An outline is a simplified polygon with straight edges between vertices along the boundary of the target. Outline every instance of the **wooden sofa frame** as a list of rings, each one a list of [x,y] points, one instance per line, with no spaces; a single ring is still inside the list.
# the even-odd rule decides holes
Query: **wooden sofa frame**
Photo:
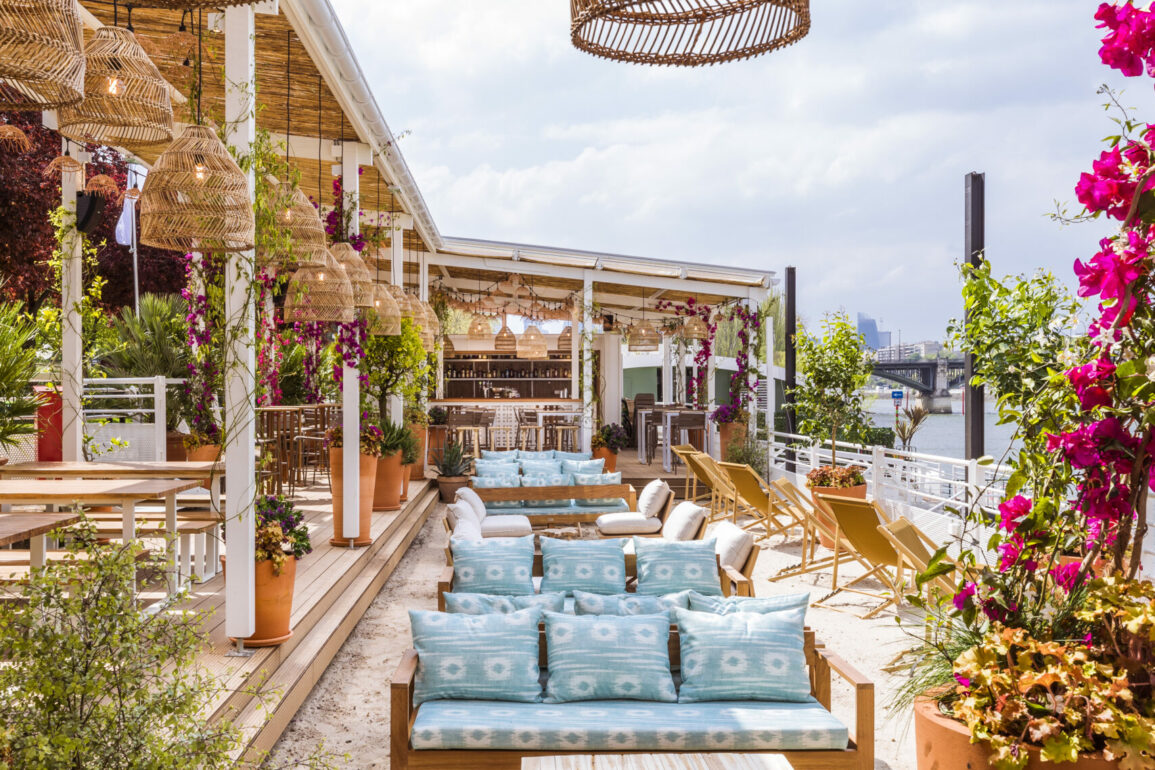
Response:
[[[484,503],[532,500],[624,498],[631,512],[637,508],[637,492],[631,484],[617,484],[615,485],[590,485],[494,488],[475,488],[474,490]],[[588,514],[584,511],[561,514],[536,514],[531,517],[531,522],[536,526],[551,526],[593,522],[606,511],[591,510]]]
[[[616,749],[605,751],[580,750],[568,751],[563,749],[538,751],[494,750],[414,750],[411,746],[412,731],[418,709],[413,706],[413,692],[418,660],[417,652],[410,648],[404,654],[391,682],[391,769],[396,770],[420,770],[468,768],[482,770],[519,770],[523,757],[566,755],[597,755],[631,753],[645,754],[662,753],[710,753],[699,750],[662,752],[647,750],[631,752]],[[748,751],[743,753],[782,754],[796,770],[830,770],[836,768],[871,770],[874,766],[874,685],[854,668],[816,641],[812,630],[806,629],[804,650],[809,668],[812,696],[829,712],[831,700],[831,670],[849,683],[854,690],[854,719],[847,748],[843,750]],[[671,638],[671,660],[677,655],[677,645]]]

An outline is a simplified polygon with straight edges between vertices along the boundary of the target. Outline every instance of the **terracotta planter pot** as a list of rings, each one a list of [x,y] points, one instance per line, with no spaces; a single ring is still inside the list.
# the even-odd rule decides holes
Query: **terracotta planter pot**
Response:
[[[815,492],[831,496],[838,496],[866,500],[867,485],[865,483],[857,486],[847,488],[825,487],[810,488],[810,493],[815,509],[816,515],[832,529],[835,527],[835,522],[827,516],[818,504]],[[834,548],[834,542],[822,533],[818,533],[820,544],[827,548]]]
[[[166,457],[167,461],[174,462],[186,461],[188,457],[188,453],[184,443],[185,434],[175,431],[171,431],[166,434]]]
[[[186,457],[187,461],[200,462],[216,462],[223,458],[220,445],[203,445],[186,451]],[[210,489],[212,484],[207,481],[200,484],[201,488]]]
[[[1089,579],[1092,577],[1103,577],[1110,574],[1111,563],[1105,559],[1101,558],[1092,563]],[[1083,557],[1071,555],[1060,555],[1057,563],[1061,566],[1072,564],[1078,565],[1082,563]]]
[[[408,490],[412,477],[416,463],[410,464],[402,465],[402,481],[400,495],[400,502],[404,502],[408,501]]]
[[[361,453],[359,463],[359,522],[358,535],[351,544],[360,547],[369,544],[373,541],[370,532],[377,467],[377,457]],[[330,448],[330,478],[332,494],[333,516],[333,535],[330,539],[331,544],[337,546],[349,546],[349,539],[342,537],[344,516],[343,503],[343,448]]]
[[[732,422],[730,423],[720,423],[718,427],[720,440],[720,457],[724,460],[726,459],[728,450],[732,443],[736,442],[741,444],[745,443],[747,434],[747,424],[739,422]]]
[[[921,698],[915,701],[914,714],[917,770],[978,770],[989,767],[990,751],[986,744],[972,744],[970,732],[963,723],[947,717],[940,712],[936,702],[928,698]],[[1030,758],[1026,770],[1053,770],[1058,767],[1067,770],[1106,770],[1120,767],[1119,761],[1107,761],[1099,755],[1081,755],[1075,763],[1044,763],[1040,761],[1038,749],[1029,749]]]
[[[612,473],[616,471],[617,453],[613,452],[607,448],[603,447],[592,450],[592,455],[593,459],[603,458],[605,462],[603,471],[606,473]]]
[[[425,476],[425,447],[427,439],[427,431],[426,426],[416,423],[409,426],[417,441],[417,460],[412,464],[411,473],[411,479],[422,480]]]
[[[290,624],[297,558],[287,555],[280,575],[274,574],[272,561],[260,561],[255,564],[254,586],[254,634],[244,640],[247,647],[276,646],[293,636]],[[226,570],[226,555],[221,555],[219,559],[223,576]]]
[[[466,476],[460,476],[456,477],[438,477],[438,484],[440,501],[444,503],[451,503],[455,501],[457,490],[461,488],[469,486],[471,480]]]
[[[373,497],[373,510],[395,511],[400,509],[403,478],[400,450],[378,459],[376,470],[376,485]]]
[[[425,430],[425,440],[428,444],[430,461],[437,462],[442,457],[447,441],[448,429],[446,425],[430,425]]]

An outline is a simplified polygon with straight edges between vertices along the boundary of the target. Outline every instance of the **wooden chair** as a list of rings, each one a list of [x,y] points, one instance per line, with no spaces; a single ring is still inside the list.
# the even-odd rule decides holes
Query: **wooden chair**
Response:
[[[795,526],[802,526],[802,522],[791,515],[786,513],[786,523],[779,522],[779,516],[783,515],[783,509],[775,503],[775,498],[769,490],[769,486],[750,465],[722,462],[717,464],[727,474],[746,510],[754,517],[753,521],[742,526],[747,530],[761,526],[764,531],[756,536],[757,541],[767,539],[779,533],[785,539],[789,537],[789,530]]]
[[[714,504],[712,508],[714,520],[729,518],[736,523],[738,513],[744,507],[736,490],[726,473],[712,457],[703,452],[698,452],[693,457],[693,461],[697,463],[711,479]]]
[[[536,410],[517,410],[517,417],[516,440],[518,448],[523,451],[537,451],[543,449],[544,428],[538,424]]]
[[[693,501],[703,500],[708,497],[710,501],[711,517],[717,514],[718,498],[715,479],[706,468],[701,460],[702,454],[696,451],[688,451],[681,456],[687,467],[693,475],[695,480],[694,487],[695,494]],[[701,494],[697,494],[698,484],[704,490]]]
[[[898,517],[892,521],[879,525],[878,530],[890,543],[903,561],[903,564],[916,573],[925,572],[939,547],[924,533],[908,519]],[[933,589],[947,595],[953,595],[957,589],[956,584],[948,577],[949,573],[937,576],[925,584],[928,594]],[[954,574],[963,577],[968,577],[960,564],[945,556],[943,560],[954,568]]]
[[[462,445],[463,449],[467,452],[479,456],[480,435],[481,429],[478,425],[474,415],[467,412],[458,412],[447,414],[447,424],[454,441]]]
[[[848,591],[885,600],[861,617],[867,619],[900,602],[905,584],[903,559],[879,529],[890,521],[876,503],[844,497],[817,493],[816,500],[835,521],[835,550],[851,548],[851,556],[866,568],[866,573],[841,586],[837,585],[838,561],[834,565],[834,590],[814,603],[819,606],[841,592]],[[854,587],[872,578],[883,584],[883,593]]]
[[[692,445],[686,444],[671,446],[671,451],[675,457],[675,463],[681,462],[685,468],[684,491],[684,499],[695,502],[709,497],[709,491],[698,492],[697,485],[697,479],[685,457],[686,453],[692,453],[697,451]]]
[[[777,479],[770,483],[769,491],[778,496],[778,505],[786,514],[801,522],[803,529],[803,544],[800,564],[785,568],[769,578],[772,582],[822,570],[836,566],[840,562],[852,559],[850,550],[836,548],[831,556],[816,558],[816,550],[820,534],[837,543],[840,535],[828,522],[817,516],[813,504],[796,486],[786,479]],[[836,587],[832,580],[832,588]]]
[[[709,434],[707,416],[704,412],[692,412],[690,413],[680,413],[672,417],[670,421],[671,426],[670,435],[665,437],[666,441],[672,442],[678,439],[684,445],[693,445],[700,451],[708,453],[708,440]]]

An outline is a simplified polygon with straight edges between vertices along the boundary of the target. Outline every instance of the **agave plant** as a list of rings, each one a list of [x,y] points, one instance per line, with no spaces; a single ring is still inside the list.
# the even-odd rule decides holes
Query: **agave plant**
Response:
[[[447,478],[466,476],[471,468],[472,456],[465,453],[463,445],[457,442],[451,442],[446,445],[442,456],[435,469],[438,475]]]
[[[30,384],[38,369],[35,345],[36,325],[24,315],[22,305],[15,303],[1,303],[0,308],[0,449],[10,449],[16,446],[20,437],[35,434],[36,430],[33,419],[41,402],[39,397],[33,393]]]

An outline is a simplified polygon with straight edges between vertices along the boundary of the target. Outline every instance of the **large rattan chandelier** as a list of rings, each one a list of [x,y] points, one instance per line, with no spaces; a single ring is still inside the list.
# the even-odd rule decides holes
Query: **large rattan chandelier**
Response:
[[[709,337],[709,329],[706,323],[702,319],[697,316],[690,316],[683,324],[681,332],[681,336],[685,339],[692,340],[702,340]]]
[[[330,253],[324,252],[325,264],[321,266],[305,266],[296,271],[290,279],[284,305],[285,322],[325,322],[350,323],[354,322],[353,289],[345,271]]]
[[[540,360],[548,357],[548,348],[546,339],[536,325],[530,324],[526,328],[522,335],[518,338],[516,347],[518,358],[533,360]]]
[[[136,148],[170,142],[173,135],[173,115],[168,87],[156,66],[147,55],[132,32],[115,26],[105,26],[96,30],[85,49],[86,68],[84,100],[77,105],[60,109],[59,115],[59,133],[76,141]]]
[[[77,104],[83,97],[85,65],[82,22],[78,0],[0,0],[0,110],[11,111],[52,109]]]
[[[293,270],[306,266],[322,266],[325,262],[325,254],[328,250],[327,236],[317,210],[299,187],[289,182],[280,182],[277,189],[279,211],[276,215],[276,226],[281,230],[279,242],[271,248],[258,248],[257,255],[258,265]]]
[[[254,245],[254,214],[247,178],[211,128],[201,125],[190,125],[159,157],[147,177],[141,195],[141,244],[181,251],[236,252],[252,249]]]
[[[515,336],[508,326],[504,315],[503,314],[501,330],[494,336],[494,351],[501,352],[516,353],[517,349],[517,340]]]
[[[654,352],[660,347],[661,337],[650,322],[645,319],[645,302],[643,296],[641,302],[641,309],[642,317],[639,323],[632,325],[628,333],[628,350],[632,352]]]
[[[754,57],[795,43],[808,33],[810,25],[809,0],[571,0],[571,38],[575,47],[597,56],[634,63],[681,66],[698,66]]]
[[[353,296],[353,305],[355,309],[368,311],[373,309],[375,305],[375,296],[373,286],[373,277],[358,253],[351,244],[342,242],[333,245],[330,250],[333,256],[345,271],[351,284]]]
[[[473,314],[470,326],[467,332],[467,339],[471,341],[487,341],[491,339],[493,335],[492,328],[488,318],[479,314]]]
[[[572,324],[564,328],[557,340],[557,349],[560,351],[567,351],[571,349],[572,345]]]
[[[401,316],[399,307],[386,286],[378,283],[373,286],[374,298],[374,314],[368,330],[370,335],[381,336],[393,336],[401,333]]]

